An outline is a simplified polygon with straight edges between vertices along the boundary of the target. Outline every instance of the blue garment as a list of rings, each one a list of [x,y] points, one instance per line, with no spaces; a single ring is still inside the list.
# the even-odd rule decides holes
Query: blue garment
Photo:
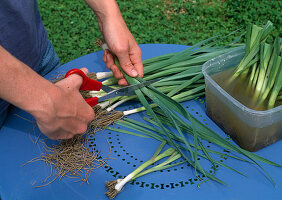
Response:
[[[36,70],[39,75],[44,76],[56,68],[60,66],[60,61],[58,55],[57,55],[53,46],[51,42],[48,39],[47,43],[47,47],[39,65],[38,69]]]
[[[40,16],[36,0],[0,0],[0,45],[2,46],[9,52],[18,59],[33,69],[36,70],[39,64],[46,49],[48,37]]]
[[[48,39],[47,33],[42,22],[38,8],[36,0],[0,0],[0,45],[6,49],[10,53],[25,64],[33,69],[43,76],[60,64],[59,59],[52,45]],[[7,113],[8,103],[0,99],[0,128]]]

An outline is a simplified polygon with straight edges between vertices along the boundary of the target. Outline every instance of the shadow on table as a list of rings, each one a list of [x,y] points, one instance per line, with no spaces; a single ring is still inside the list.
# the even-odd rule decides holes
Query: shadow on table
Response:
[[[25,135],[30,138],[31,142],[35,144],[39,142],[40,141],[44,141],[44,142],[47,146],[51,146],[53,144],[58,144],[58,141],[49,139],[43,134],[40,131],[33,116],[26,112],[18,108],[14,107],[13,106],[9,112],[9,115],[3,127],[8,128],[11,130],[15,130],[20,133]]]

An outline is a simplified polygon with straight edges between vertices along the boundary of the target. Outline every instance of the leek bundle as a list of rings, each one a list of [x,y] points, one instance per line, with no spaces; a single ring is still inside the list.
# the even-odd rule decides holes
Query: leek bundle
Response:
[[[271,33],[274,28],[273,24],[269,20],[264,27],[260,27],[256,25],[249,25],[247,31],[246,36],[246,54],[237,67],[236,66],[235,72],[231,80],[238,78],[244,79],[248,84],[248,88],[247,92],[253,89],[254,93],[252,103],[254,106],[252,107],[257,107],[265,103],[268,110],[274,107],[276,102],[280,101],[279,92],[281,95],[282,81],[282,64],[281,60],[282,52],[282,39],[277,36],[272,44],[267,43],[267,39],[269,38]]]
[[[199,97],[204,96],[204,77],[201,70],[204,63],[213,58],[241,47],[241,44],[231,44],[221,47],[214,46],[219,41],[211,42],[219,36],[217,36],[200,42],[180,52],[167,54],[148,59],[143,61],[144,69],[144,80],[149,81],[147,80],[160,79],[151,85],[156,88],[173,99],[179,102],[183,102],[189,100]],[[107,109],[107,111],[111,111],[122,104],[128,101],[137,99],[137,96],[130,96],[128,97],[118,97],[99,104],[101,107]],[[103,84],[115,88],[122,87],[117,85],[117,78],[107,76],[107,79],[102,82]],[[90,91],[83,95],[92,96],[101,96],[106,93],[99,91],[100,92]],[[145,110],[145,106],[131,111],[128,114]],[[104,44],[103,48],[107,48]]]

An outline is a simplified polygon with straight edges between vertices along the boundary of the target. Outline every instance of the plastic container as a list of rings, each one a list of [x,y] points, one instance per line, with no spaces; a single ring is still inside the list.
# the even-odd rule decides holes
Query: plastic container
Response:
[[[205,77],[206,89],[206,101],[207,113],[210,118],[228,134],[229,134],[234,141],[242,148],[249,151],[256,151],[273,143],[281,139],[282,139],[282,105],[269,110],[263,111],[258,111],[248,108],[235,99],[224,90],[215,82],[211,76],[218,73],[238,65],[245,53],[244,49],[242,47],[241,49],[219,56],[207,62],[203,66],[202,71]]]

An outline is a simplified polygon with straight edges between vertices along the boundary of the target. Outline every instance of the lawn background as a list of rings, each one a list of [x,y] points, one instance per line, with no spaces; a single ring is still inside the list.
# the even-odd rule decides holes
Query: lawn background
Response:
[[[265,24],[268,20],[272,21],[277,29],[274,35],[281,34],[281,26],[282,20],[281,13],[282,1],[270,1],[264,0],[258,1],[246,0],[248,1],[230,0],[215,0],[211,1],[205,0],[117,0],[123,16],[130,30],[139,44],[152,43],[161,43],[191,45],[201,40],[220,34],[227,34],[241,27],[245,28],[248,23],[255,23],[259,25]],[[47,30],[50,39],[53,44],[62,64],[84,55],[102,49],[95,45],[95,41],[101,38],[96,18],[92,11],[83,0],[38,0],[39,8],[43,22]],[[232,36],[230,40],[235,39]]]

